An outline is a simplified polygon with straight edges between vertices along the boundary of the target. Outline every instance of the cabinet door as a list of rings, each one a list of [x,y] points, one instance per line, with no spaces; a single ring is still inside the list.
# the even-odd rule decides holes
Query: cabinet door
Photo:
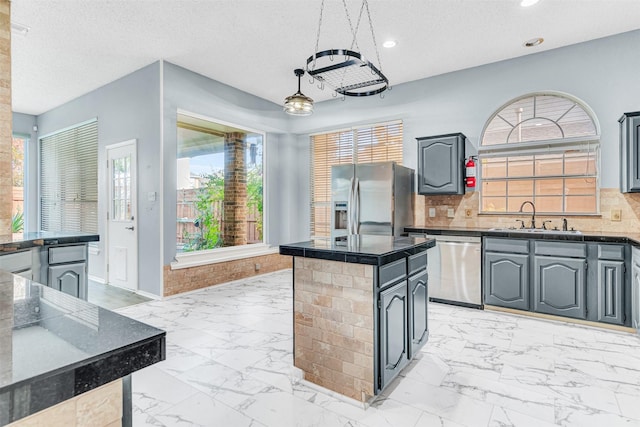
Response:
[[[418,138],[418,194],[464,194],[464,186],[462,170],[464,159],[464,147],[465,137],[461,133],[443,136],[423,138]]]
[[[428,297],[427,272],[424,271],[409,278],[408,283],[408,295],[409,307],[408,314],[409,348],[410,360],[428,340],[428,316],[427,312],[428,304]]]
[[[380,344],[381,388],[383,388],[393,379],[408,362],[408,351],[407,310],[408,306],[407,295],[407,282],[406,280],[391,287],[384,291],[380,292],[379,320],[380,324]]]
[[[85,263],[75,263],[73,264],[68,264],[49,266],[48,269],[48,286],[78,298],[86,300],[86,282]]]
[[[598,301],[597,318],[598,321],[622,325],[624,322],[624,261],[598,260],[598,267],[597,294]]]
[[[621,167],[620,171],[621,175],[620,183],[622,192],[640,192],[640,115],[637,113],[624,114],[620,121],[620,137]]]
[[[496,253],[486,252],[484,258],[483,272],[484,280],[485,304],[493,305],[524,310],[529,310],[530,306],[529,301],[529,256],[524,254],[512,254]]]
[[[553,257],[535,256],[534,284],[534,311],[549,314],[584,319],[586,318],[586,261],[582,259],[576,259]]]
[[[632,327],[640,330],[640,250],[636,250],[634,247],[633,263],[632,280],[632,304],[631,302],[632,310]]]

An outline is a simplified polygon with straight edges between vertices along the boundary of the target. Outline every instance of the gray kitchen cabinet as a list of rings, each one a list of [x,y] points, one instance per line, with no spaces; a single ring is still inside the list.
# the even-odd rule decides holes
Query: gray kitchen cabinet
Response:
[[[484,300],[485,304],[524,310],[530,310],[529,269],[529,241],[525,239],[488,238],[483,238],[483,278]]]
[[[426,270],[411,276],[408,280],[408,321],[409,343],[409,358],[411,359],[428,340],[428,297],[427,274]]]
[[[534,261],[533,287],[534,291],[533,310],[536,312],[582,319],[586,319],[586,259],[576,258],[578,259],[536,255]]]
[[[379,300],[380,304],[379,318],[380,324],[380,336],[379,349],[381,372],[381,387],[385,386],[394,378],[398,375],[402,368],[408,364],[409,360],[407,311],[408,307],[407,280],[404,280],[380,292]]]
[[[464,194],[464,176],[463,172],[465,153],[465,143],[466,137],[461,133],[417,138],[418,146],[418,194],[428,195],[439,194]]]
[[[0,254],[0,270],[4,270],[21,276],[31,280],[37,280],[39,276],[33,274],[34,270],[37,271],[38,267],[38,262],[37,249],[35,248],[4,254]]]
[[[41,263],[41,275],[43,280],[46,280],[47,285],[68,294],[81,299],[86,300],[88,296],[87,269],[88,250],[86,244],[73,244],[69,245],[49,246],[44,247],[40,253]]]
[[[640,249],[635,247],[632,250],[632,276],[631,295],[632,301],[631,305],[632,309],[632,318],[631,325],[633,328],[640,329]]]
[[[621,325],[624,325],[624,281],[625,277],[624,270],[624,261],[612,260],[598,260],[597,299],[598,297],[597,312],[597,321]]]
[[[85,263],[73,263],[69,264],[55,265],[48,267],[48,286],[78,298],[86,300],[87,299],[86,290],[86,267]]]
[[[529,297],[529,256],[522,254],[515,254],[493,253],[489,252],[485,253],[483,269],[485,295],[484,300],[485,304],[493,305],[524,310],[529,310],[530,306]]]
[[[640,192],[640,111],[638,112],[626,113],[619,119],[620,127],[620,188],[621,192]]]

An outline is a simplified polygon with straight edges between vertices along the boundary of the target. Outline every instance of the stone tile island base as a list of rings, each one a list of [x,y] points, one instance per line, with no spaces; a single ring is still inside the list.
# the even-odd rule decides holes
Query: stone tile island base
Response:
[[[123,379],[118,379],[109,383],[26,417],[7,425],[9,427],[61,426],[70,427],[114,427],[122,425],[123,407]]]
[[[374,297],[373,266],[367,265],[300,257],[294,257],[294,365],[305,373],[303,379],[364,403],[374,396]]]

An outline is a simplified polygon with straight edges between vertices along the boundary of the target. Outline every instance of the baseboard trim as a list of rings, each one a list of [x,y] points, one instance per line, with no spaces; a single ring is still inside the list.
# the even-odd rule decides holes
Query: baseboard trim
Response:
[[[489,305],[484,305],[485,310],[501,312],[518,315],[542,319],[582,325],[595,327],[628,333],[634,333],[638,332],[634,328],[597,322],[552,315],[542,313],[538,313],[514,309]]]
[[[102,278],[97,276],[89,275],[87,276],[88,280],[89,280],[102,284],[107,284],[105,280]]]

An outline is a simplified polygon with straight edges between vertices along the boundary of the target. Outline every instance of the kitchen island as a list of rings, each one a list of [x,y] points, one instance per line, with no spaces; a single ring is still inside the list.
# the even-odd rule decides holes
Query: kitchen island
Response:
[[[150,326],[86,302],[86,267],[88,242],[98,241],[98,234],[37,232],[0,237],[0,425],[47,425],[84,426],[131,425],[131,373],[165,359],[165,332]],[[39,279],[50,286],[37,283]]]
[[[367,402],[382,391],[404,368],[428,339],[427,303],[428,299],[426,266],[427,262],[427,249],[435,245],[435,240],[422,238],[361,235],[352,235],[341,241],[316,240],[280,246],[280,254],[293,256],[294,317],[294,365],[303,371],[305,380],[361,402]]]
[[[165,359],[165,332],[16,275],[0,271],[0,425],[25,422],[37,425],[93,426],[130,424],[131,408],[130,373]]]

